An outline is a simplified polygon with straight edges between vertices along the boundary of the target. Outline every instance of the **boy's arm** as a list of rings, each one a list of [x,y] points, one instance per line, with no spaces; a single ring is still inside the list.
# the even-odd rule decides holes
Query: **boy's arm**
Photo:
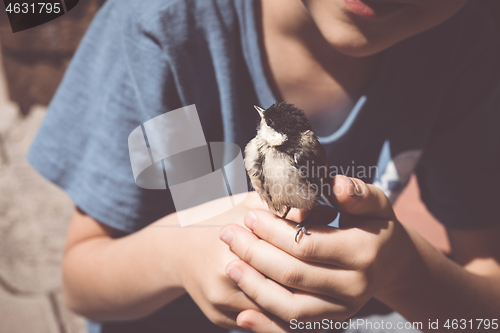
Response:
[[[423,321],[425,331],[430,331],[428,325],[429,318],[432,322],[439,318],[439,330],[445,330],[444,325],[448,319],[451,326],[455,318],[461,332],[475,332],[492,328],[492,320],[496,319],[497,327],[500,331],[500,256],[500,226],[488,229],[465,231],[448,230],[454,258],[456,262],[451,261],[433,247],[412,230],[407,230],[421,258],[417,259],[413,274],[408,274],[408,282],[400,290],[382,297],[382,300],[397,310],[411,321]]]
[[[220,226],[230,223],[242,223],[243,217],[250,209],[267,209],[255,193],[249,193],[239,205],[224,213],[193,226],[181,228],[176,214],[171,214],[135,233],[120,238],[118,232],[100,223],[78,210],[74,214],[69,230],[63,264],[63,286],[65,299],[70,308],[76,312],[96,321],[129,320],[145,317],[187,291],[207,317],[217,325],[229,328],[238,328],[234,320],[235,314],[245,309],[260,309],[251,300],[246,297],[226,275],[225,268],[229,262],[238,258],[219,240]],[[221,210],[216,206],[225,200],[215,200],[191,209],[193,215],[206,214],[209,209]]]
[[[352,196],[346,194],[355,192],[345,187],[353,186],[346,177],[337,176],[333,182],[338,188],[336,201],[341,212],[340,218],[343,229],[315,226],[310,228],[311,235],[304,237],[297,243],[291,242],[293,231],[288,224],[266,213],[255,211],[255,218],[245,222],[251,233],[238,226],[226,226],[221,233],[232,231],[234,235],[229,245],[232,251],[243,260],[229,265],[229,275],[237,278],[238,286],[261,306],[281,319],[285,323],[252,311],[244,311],[238,318],[239,325],[248,324],[258,332],[270,331],[272,327],[285,326],[293,319],[304,322],[319,321],[326,318],[341,321],[353,316],[370,297],[378,298],[406,317],[410,321],[421,322],[423,331],[446,331],[446,320],[452,330],[454,318],[461,332],[475,332],[494,328],[500,319],[500,227],[471,231],[449,231],[451,242],[457,263],[449,259],[414,231],[398,222],[393,214],[389,201],[379,189],[356,180],[360,195]],[[429,321],[439,320],[439,330],[429,329]],[[280,293],[287,299],[273,298],[265,296]],[[311,292],[322,297],[307,296],[303,291]],[[269,266],[269,261],[281,263]],[[234,266],[240,273],[234,273]],[[285,289],[283,285],[293,288]]]
[[[158,228],[146,228],[132,235],[118,238],[120,232],[102,224],[77,209],[74,214],[69,228],[63,264],[63,291],[66,302],[71,309],[85,316],[98,321],[136,319],[151,313],[184,293],[178,269],[172,269],[176,264],[176,256],[171,254],[182,245],[176,236],[176,229],[172,228],[169,232],[158,232]],[[172,222],[167,217],[155,223],[167,224]]]

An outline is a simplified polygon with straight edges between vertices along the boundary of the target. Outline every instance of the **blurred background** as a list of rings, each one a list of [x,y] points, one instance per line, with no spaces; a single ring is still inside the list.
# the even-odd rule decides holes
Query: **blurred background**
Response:
[[[73,209],[72,201],[64,193],[37,174],[27,163],[25,155],[46,112],[46,108],[59,84],[69,62],[93,16],[105,0],[81,0],[75,8],[60,18],[34,28],[13,34],[6,13],[1,4],[0,24],[0,228],[0,333],[86,333],[83,319],[70,313],[64,305],[61,294],[61,283],[60,268],[65,235]]]
[[[37,174],[27,163],[25,155],[45,115],[46,108],[52,97],[76,48],[93,16],[105,0],[80,0],[79,4],[64,16],[35,28],[13,34],[5,11],[0,12],[0,235],[0,333],[86,333],[83,319],[73,314],[65,307],[61,294],[61,283],[60,268],[66,230],[74,207],[68,197],[64,193]],[[410,183],[398,200],[395,207],[399,220],[412,226],[438,248],[449,253],[449,245],[444,228],[429,214],[421,202],[416,181],[413,176]],[[470,0],[484,2],[496,17],[500,27],[500,0]]]

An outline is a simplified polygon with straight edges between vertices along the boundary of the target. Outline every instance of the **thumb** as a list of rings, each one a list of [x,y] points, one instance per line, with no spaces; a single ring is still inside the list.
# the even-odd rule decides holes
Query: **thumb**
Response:
[[[362,180],[341,175],[336,175],[333,180],[333,196],[340,211],[359,216],[366,216],[381,219],[383,218],[390,219],[395,217],[390,201],[380,189],[373,185],[364,183]]]

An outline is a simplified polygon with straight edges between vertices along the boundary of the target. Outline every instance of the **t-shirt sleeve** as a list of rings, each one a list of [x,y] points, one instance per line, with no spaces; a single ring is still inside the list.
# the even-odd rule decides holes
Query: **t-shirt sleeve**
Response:
[[[101,223],[126,232],[133,232],[175,210],[169,191],[141,189],[135,184],[130,162],[128,146],[128,135],[138,126],[157,115],[179,107],[174,80],[167,61],[158,43],[138,21],[136,14],[123,1],[108,0],[97,14],[82,41],[48,109],[47,115],[28,154],[29,161],[42,175],[66,191],[77,206]]]
[[[489,19],[467,23],[467,35],[461,39],[462,45],[456,49],[455,55],[462,54],[455,63],[456,72],[449,77],[450,83],[442,102],[442,109],[437,117],[433,131],[417,169],[417,173],[422,199],[431,213],[449,229],[476,229],[499,225],[498,206],[500,183],[500,74],[498,60],[500,56],[498,38],[495,28]]]

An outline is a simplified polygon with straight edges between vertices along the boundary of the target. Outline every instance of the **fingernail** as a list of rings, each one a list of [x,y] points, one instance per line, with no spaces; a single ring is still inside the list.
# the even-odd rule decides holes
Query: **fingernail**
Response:
[[[335,181],[334,190],[334,194],[338,196],[339,195],[343,195],[346,191],[349,196],[354,196],[355,194],[355,184],[349,177],[342,175],[336,175],[335,178],[339,181]]]
[[[357,183],[354,179],[349,177],[349,179],[353,185],[354,186],[353,191],[349,192],[349,193],[351,196],[358,195],[358,196],[361,195],[361,191],[358,184]]]
[[[257,219],[257,216],[251,211],[247,213],[244,219],[244,222],[247,227],[252,230],[253,230],[253,228]]]
[[[221,240],[225,242],[226,244],[230,246],[232,243],[235,237],[235,236],[234,232],[230,229],[228,228],[224,228],[221,232],[219,236]]]
[[[240,269],[235,266],[231,266],[227,271],[227,275],[234,281],[237,283],[241,280],[243,273]]]

